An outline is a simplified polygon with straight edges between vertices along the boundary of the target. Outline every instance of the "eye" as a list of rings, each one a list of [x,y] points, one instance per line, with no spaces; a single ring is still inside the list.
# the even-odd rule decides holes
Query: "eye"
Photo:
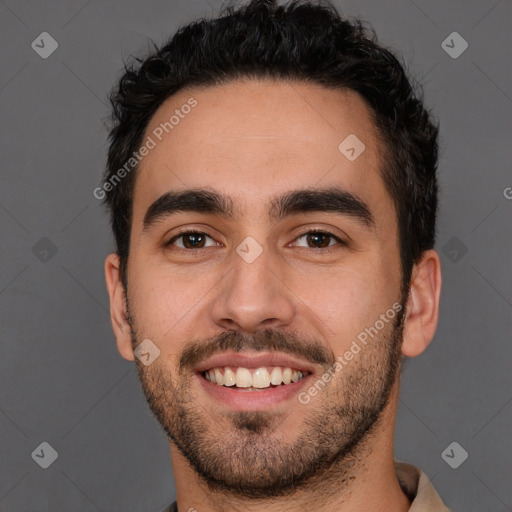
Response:
[[[322,249],[325,253],[336,249],[336,245],[346,246],[347,244],[337,236],[329,232],[321,231],[308,231],[297,237],[294,241],[293,246],[315,249]],[[198,231],[190,230],[181,233],[170,239],[165,245],[169,246],[173,245],[182,250],[189,250],[193,249],[198,250],[210,247],[219,246],[218,242],[204,232]],[[305,245],[297,242],[304,238]],[[211,242],[208,246],[207,243],[208,238]]]
[[[187,231],[179,234],[174,237],[166,243],[166,246],[175,245],[179,248],[184,250],[191,249],[202,249],[206,247],[219,245],[209,236],[205,233],[198,231]],[[213,244],[206,246],[206,239],[209,239],[213,241]],[[180,239],[180,243],[174,243]]]
[[[346,246],[347,244],[341,239],[335,235],[331,233],[322,231],[309,231],[294,239],[297,241],[304,238],[307,245],[302,245],[297,243],[293,244],[296,246],[317,249],[328,249],[328,251],[332,250],[331,247],[335,246],[337,242],[339,245]]]

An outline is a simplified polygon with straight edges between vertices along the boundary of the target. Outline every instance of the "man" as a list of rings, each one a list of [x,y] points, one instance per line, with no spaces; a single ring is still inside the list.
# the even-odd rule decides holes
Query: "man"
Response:
[[[210,512],[228,510],[266,511],[414,512],[447,510],[423,471],[393,459],[393,440],[402,358],[420,355],[433,338],[437,326],[441,283],[440,257],[434,250],[437,197],[437,129],[412,88],[399,62],[357,21],[344,21],[332,6],[297,1],[281,7],[273,0],[254,0],[213,20],[197,22],[181,29],[168,44],[126,71],[111,97],[114,109],[106,177],[97,194],[104,194],[110,209],[117,250],[104,262],[113,327],[121,356],[135,361],[148,403],[169,438],[178,499],[167,510]]]

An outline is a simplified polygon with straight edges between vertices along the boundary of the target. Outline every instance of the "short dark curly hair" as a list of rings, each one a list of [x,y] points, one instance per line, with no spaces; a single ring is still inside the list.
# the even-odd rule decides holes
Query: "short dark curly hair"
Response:
[[[113,122],[109,135],[109,146],[105,183],[128,162],[141,143],[150,119],[167,98],[185,87],[219,85],[245,78],[283,80],[319,84],[328,88],[353,90],[360,94],[371,107],[372,118],[383,143],[382,178],[395,206],[398,222],[403,292],[408,292],[413,265],[418,262],[423,252],[434,247],[438,189],[436,173],[438,158],[438,137],[439,127],[423,104],[421,87],[407,78],[404,68],[392,53],[378,44],[374,30],[358,18],[343,19],[332,3],[295,0],[281,6],[274,0],[253,0],[242,6],[228,6],[216,19],[202,19],[180,28],[169,41],[144,60],[137,58],[124,67],[124,74],[110,94]],[[108,205],[120,263],[121,280],[127,289],[126,269],[129,252],[133,192],[137,165],[104,195],[104,202]]]

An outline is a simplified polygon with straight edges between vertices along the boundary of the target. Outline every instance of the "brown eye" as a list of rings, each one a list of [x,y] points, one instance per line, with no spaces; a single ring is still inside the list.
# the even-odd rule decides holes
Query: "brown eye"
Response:
[[[296,245],[300,247],[304,247],[316,249],[322,249],[334,246],[337,243],[342,245],[346,245],[340,238],[336,236],[331,233],[319,231],[310,231],[300,236],[296,239],[297,241],[304,238],[306,242],[306,245],[302,245],[297,243]]]
[[[306,239],[309,245],[310,244],[311,244],[315,247],[319,247],[321,248],[329,246],[331,237],[329,235],[322,233],[312,233],[314,234],[310,234],[306,235]]]
[[[180,234],[172,238],[166,245],[175,245],[179,248],[184,249],[201,249],[206,247],[206,242],[207,238],[211,239],[211,237],[205,233],[192,231],[188,231]],[[180,240],[181,239],[180,243],[174,243]]]

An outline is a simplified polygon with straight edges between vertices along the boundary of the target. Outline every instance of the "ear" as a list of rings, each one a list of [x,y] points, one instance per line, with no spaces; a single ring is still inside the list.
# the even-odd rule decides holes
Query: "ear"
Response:
[[[413,268],[411,285],[407,302],[406,314],[403,337],[402,352],[405,356],[414,357],[422,353],[433,339],[437,326],[438,321],[441,286],[442,282],[440,258],[437,252],[433,249],[424,252],[421,260]]]
[[[110,313],[113,330],[116,338],[117,346],[118,350],[123,357],[128,360],[135,360],[132,344],[131,333],[131,328],[127,320],[127,315],[125,297],[125,290],[120,278],[120,263],[119,256],[115,253],[110,253],[105,260],[105,270],[106,284],[110,299]]]

